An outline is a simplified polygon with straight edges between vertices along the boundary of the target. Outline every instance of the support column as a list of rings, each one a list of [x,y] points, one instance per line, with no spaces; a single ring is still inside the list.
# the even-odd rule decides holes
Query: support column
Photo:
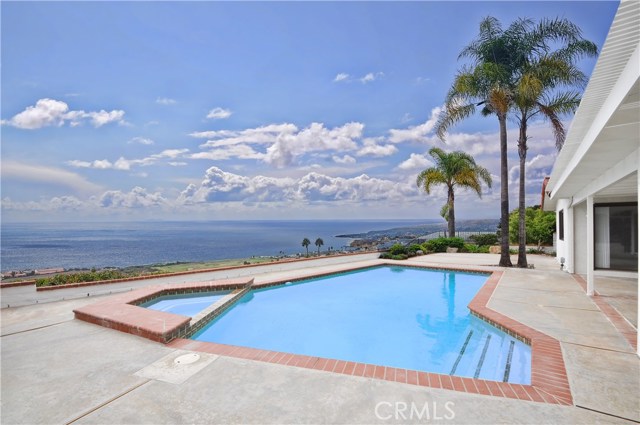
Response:
[[[639,260],[638,279],[638,286],[637,291],[638,299],[637,297],[638,303],[638,308],[637,313],[640,319],[640,262]],[[638,187],[637,190],[637,194],[636,198],[639,206],[640,206],[640,167],[636,170]],[[637,354],[640,358],[640,327],[638,327],[637,334]],[[639,231],[638,242],[636,246],[640,249],[640,215],[639,213],[638,223],[636,224]],[[637,164],[640,164],[640,150],[638,150],[638,160]]]
[[[566,271],[570,273],[575,273],[574,250],[575,243],[574,236],[574,214],[573,203],[566,209],[565,220],[565,230],[566,252]]]
[[[593,195],[589,195],[587,198],[587,221],[586,225],[587,237],[587,296],[594,296],[594,253],[595,249],[594,242],[594,206]]]

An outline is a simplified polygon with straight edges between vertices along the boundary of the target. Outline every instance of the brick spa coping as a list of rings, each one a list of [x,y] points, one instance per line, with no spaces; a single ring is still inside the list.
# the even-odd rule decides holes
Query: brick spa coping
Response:
[[[349,375],[397,382],[426,387],[453,390],[462,392],[561,405],[574,405],[560,344],[558,340],[486,307],[503,275],[502,270],[489,273],[485,270],[458,269],[449,267],[442,270],[490,274],[487,280],[468,306],[472,314],[486,321],[531,346],[531,385],[527,385],[477,379],[368,364],[214,343],[187,339],[208,321],[220,314],[248,290],[264,288],[304,279],[332,274],[337,272],[297,277],[293,279],[264,282],[253,285],[253,278],[228,279],[211,282],[155,285],[112,296],[102,301],[73,310],[77,319],[164,343],[173,348],[188,350]],[[154,298],[166,295],[224,290],[233,292],[200,315],[203,319],[196,322],[189,317],[143,308],[136,305]],[[371,268],[371,266],[347,269],[340,272]],[[397,266],[397,263],[385,262],[380,264]],[[431,267],[410,266],[418,268],[435,269]]]

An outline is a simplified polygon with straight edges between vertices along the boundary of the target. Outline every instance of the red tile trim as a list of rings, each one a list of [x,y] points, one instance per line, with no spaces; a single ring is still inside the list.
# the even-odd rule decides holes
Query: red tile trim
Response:
[[[488,308],[487,304],[504,272],[493,272],[469,305],[472,313],[530,344],[532,351],[532,386],[474,379],[339,360],[322,358],[214,343],[202,342],[186,339],[187,331],[180,331],[182,322],[170,329],[163,323],[164,332],[158,332],[157,321],[140,323],[141,313],[145,311],[152,314],[163,313],[134,306],[130,303],[156,296],[160,291],[159,287],[150,287],[111,297],[105,301],[75,310],[76,318],[111,328],[167,343],[170,347],[291,366],[374,379],[381,379],[413,385],[523,400],[572,406],[572,398],[559,342],[552,338]],[[187,289],[198,290],[204,284],[182,284],[160,288],[166,290]],[[189,318],[168,313],[162,314],[186,320],[188,328]],[[263,287],[284,283],[280,281],[253,286]],[[231,282],[216,282],[215,287],[220,288]],[[464,269],[464,272],[487,272]]]
[[[74,310],[75,318],[109,328],[165,343],[179,337],[185,338],[191,330],[191,318],[175,314],[143,308],[136,305],[160,296],[177,294],[229,290],[248,287],[253,282],[253,278],[240,278],[212,282],[192,283],[182,283],[159,286],[151,286],[109,297],[99,302],[79,308]]]
[[[637,338],[638,330],[631,325],[618,311],[617,309],[607,302],[606,297],[601,295],[598,291],[594,291],[594,296],[590,297],[603,314],[606,316],[616,329],[625,339],[633,349],[635,351],[637,351]],[[582,288],[586,293],[587,287],[587,283],[583,277],[576,274],[572,274],[574,279]]]
[[[529,399],[535,401],[550,402],[537,393],[543,391],[556,400],[557,404],[572,404],[572,396],[560,345],[558,341],[545,334],[518,322],[489,308],[487,305],[503,275],[503,271],[495,271],[468,306],[472,313],[531,346],[531,368],[532,374],[530,386],[510,384],[510,389],[503,391],[505,396],[509,397],[514,391],[519,399]],[[499,383],[499,388],[503,388],[505,383]]]
[[[35,285],[35,280],[24,280],[26,281],[6,282],[0,282],[0,289],[23,286],[28,286]]]
[[[559,342],[552,338],[488,308],[487,304],[502,276],[503,272],[494,272],[471,302],[469,308],[478,316],[496,325],[532,346],[532,385],[524,385],[474,379],[381,366],[368,365],[354,362],[319,358],[315,364],[310,365],[300,361],[296,363],[289,361],[289,365],[351,375],[404,383],[426,387],[446,389],[491,396],[563,405],[572,405],[572,397]],[[201,343],[206,344],[208,352],[224,355],[228,352],[227,345],[214,343]],[[177,339],[169,344],[184,349],[190,340]],[[264,360],[257,356],[257,360],[270,361],[268,357]],[[272,286],[269,282],[260,286]],[[290,355],[294,358],[307,356]],[[338,364],[342,366],[334,368]]]

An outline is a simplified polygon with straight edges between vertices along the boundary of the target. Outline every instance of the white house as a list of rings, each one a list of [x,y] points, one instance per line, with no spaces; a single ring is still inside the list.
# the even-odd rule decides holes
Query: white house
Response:
[[[640,33],[640,0],[625,0],[620,4],[581,102],[567,135],[565,144],[557,158],[550,178],[545,188],[544,209],[557,211],[557,257],[567,272],[587,275],[587,294],[593,296],[596,276],[605,275],[638,278],[638,250],[639,244],[638,194],[640,190]]]

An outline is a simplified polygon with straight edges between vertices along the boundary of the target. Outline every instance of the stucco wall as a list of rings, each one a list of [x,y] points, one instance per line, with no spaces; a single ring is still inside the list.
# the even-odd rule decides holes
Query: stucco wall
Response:
[[[556,205],[556,231],[554,239],[556,254],[556,258],[559,263],[561,262],[560,258],[564,258],[568,261],[569,256],[568,254],[567,243],[569,242],[570,232],[567,231],[569,226],[572,225],[569,222],[568,207],[570,203],[570,199],[559,199]],[[561,210],[564,211],[564,240],[559,240],[560,232],[560,228],[559,213]]]

